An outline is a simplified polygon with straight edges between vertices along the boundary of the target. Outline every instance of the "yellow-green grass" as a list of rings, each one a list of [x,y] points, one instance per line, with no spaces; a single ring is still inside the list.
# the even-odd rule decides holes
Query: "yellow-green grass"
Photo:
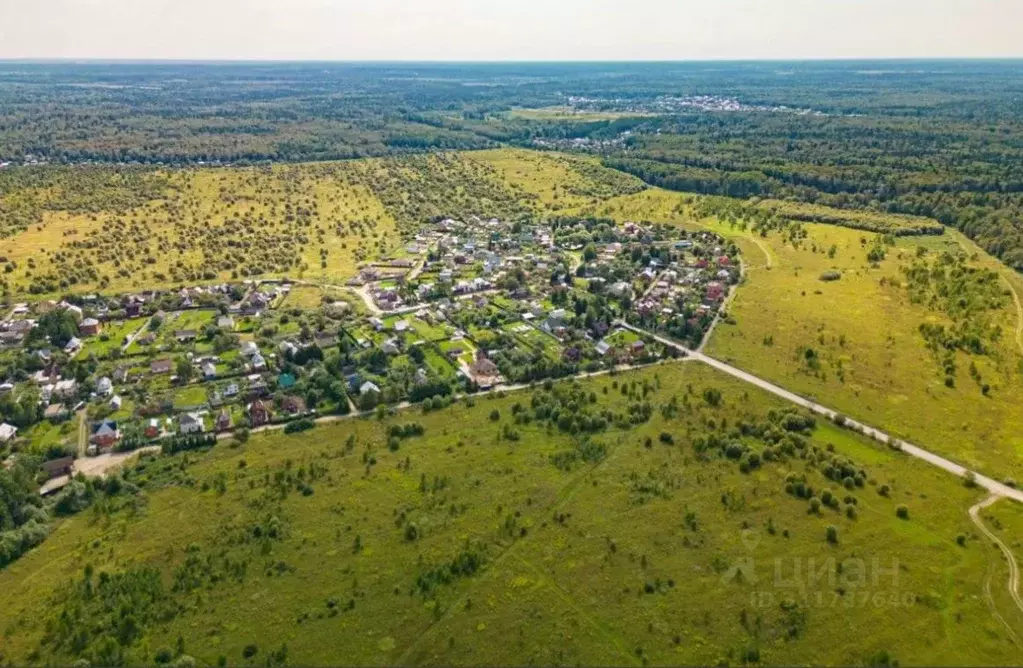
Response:
[[[326,292],[318,286],[298,285],[294,285],[282,305],[286,308],[313,309],[319,308],[322,303],[322,298]]]
[[[1002,557],[999,548],[987,539],[979,529],[974,529],[970,536],[970,540],[990,551],[992,558],[992,564],[984,579],[985,590],[990,591],[992,603],[1010,626],[1023,620],[1023,614],[1008,591],[1009,565]],[[980,517],[986,528],[997,536],[1012,553],[1018,566],[1023,565],[1023,506],[1005,500],[1001,500],[981,511]]]
[[[339,283],[357,273],[357,250],[362,248],[368,258],[400,245],[393,219],[367,187],[346,180],[347,163],[278,166],[269,171],[258,169],[201,169],[165,173],[173,187],[163,200],[153,200],[123,216],[103,211],[87,214],[44,212],[44,222],[4,241],[4,255],[18,264],[8,278],[18,292],[26,290],[32,278],[60,269],[68,260],[55,258],[53,252],[63,251],[88,260],[102,277],[107,277],[105,292],[119,292],[140,288],[170,288],[186,283],[215,282],[239,278],[239,270],[252,266],[252,252],[265,250],[269,239],[294,241],[302,262],[284,273],[268,268],[262,275],[268,277],[287,275]],[[222,234],[230,221],[244,220],[249,216],[247,227],[263,241],[245,250],[227,244],[241,240],[237,232]],[[119,250],[138,263],[149,254],[154,261],[133,268],[128,276],[119,275],[113,257]],[[143,225],[145,238],[116,231],[111,226],[116,219]],[[91,292],[100,287],[98,281],[83,281],[54,292]],[[237,253],[241,259],[233,271],[219,266],[228,251]],[[292,217],[298,207],[314,211],[307,227]],[[87,249],[73,249],[71,244],[88,240],[91,232],[100,246]],[[363,233],[352,230],[352,222],[365,225]],[[176,266],[189,270],[174,276]],[[342,224],[342,233],[335,232],[337,224]],[[213,277],[204,276],[205,271],[214,271]],[[290,213],[284,206],[289,203],[294,207]]]
[[[1008,288],[1023,296],[1021,278],[953,229],[940,236],[902,236],[878,268],[871,268],[864,257],[876,234],[823,224],[803,224],[810,237],[797,250],[775,231],[764,237],[712,219],[693,219],[688,203],[698,197],[654,189],[612,200],[590,210],[619,219],[672,222],[696,229],[709,229],[737,242],[749,273],[728,310],[736,324],[720,323],[705,352],[789,389],[814,398],[830,407],[880,427],[997,478],[1023,477],[1023,416],[1017,398],[1023,386],[1019,363],[1023,357],[1023,313],[1012,299],[994,316],[1004,333],[993,357],[958,354],[959,379],[954,389],[945,386],[942,370],[918,330],[922,322],[947,323],[944,315],[910,302],[898,268],[911,262],[918,244],[936,250],[965,247],[973,265],[999,271]],[[828,361],[825,380],[808,372],[798,351],[809,346]],[[988,398],[965,372],[972,360],[993,390]],[[840,270],[843,278],[832,282],[820,281],[822,272]],[[842,383],[836,371],[839,360],[846,376]],[[838,249],[833,259],[826,253],[833,244]],[[896,284],[882,285],[882,278],[896,280]]]
[[[513,189],[538,197],[541,205],[548,212],[556,212],[577,207],[595,204],[616,194],[609,184],[615,182],[629,185],[635,189],[644,188],[642,182],[630,176],[602,167],[598,159],[591,157],[513,149],[499,149],[462,154],[470,160],[482,162],[496,169],[498,173]]]
[[[176,408],[192,408],[206,404],[207,400],[207,390],[204,384],[196,383],[198,384],[191,384],[182,388],[175,390],[173,397],[173,401]]]
[[[61,522],[43,544],[0,573],[5,658],[17,662],[73,659],[39,646],[47,621],[60,613],[62,584],[81,576],[87,563],[99,574],[146,563],[159,569],[168,588],[190,545],[202,559],[222,551],[249,564],[243,583],[228,580],[174,597],[183,608],[172,620],[150,626],[127,656],[134,663],[151,662],[156,650],[183,640],[186,652],[204,663],[242,663],[242,648],[255,643],[259,660],[285,643],[292,664],[489,664],[566,663],[642,665],[741,663],[743,651],[756,647],[763,664],[862,664],[883,649],[905,664],[1015,664],[1019,650],[987,605],[981,578],[997,557],[981,544],[956,545],[955,536],[971,530],[965,509],[982,496],[940,471],[830,426],[820,426],[811,442],[851,456],[867,470],[871,483],[854,491],[860,515],[854,520],[827,509],[818,517],[783,490],[785,474],[806,469],[798,457],[742,475],[734,461],[716,457],[702,462],[691,445],[710,421],[734,424],[784,406],[777,400],[699,364],[688,362],[583,382],[602,405],[624,410],[618,383],[649,381],[654,407],[688,394],[694,407],[666,420],[657,409],[649,423],[625,431],[613,429],[594,437],[608,448],[603,461],[560,469],[549,456],[573,447],[573,438],[537,425],[516,425],[520,441],[498,440],[499,427],[510,423],[513,403],[530,404],[526,391],[427,414],[403,413],[386,421],[350,420],[296,435],[255,435],[242,448],[220,444],[207,454],[178,455],[166,463],[194,483],[149,491],[140,510],[106,515],[93,511]],[[429,598],[414,592],[418,576],[483,542],[484,570],[437,587]],[[308,496],[295,491],[276,501],[263,479],[312,468],[323,467]],[[284,538],[266,543],[231,541],[271,514],[280,519]],[[393,453],[386,446],[385,428],[414,421],[425,426],[425,436],[403,440]],[[847,563],[845,585],[807,579],[831,559]],[[699,397],[707,386],[723,391],[723,406],[709,409]],[[804,591],[789,588],[795,563],[803,568]],[[742,578],[724,578],[730,566],[753,564]],[[816,488],[838,487],[811,470],[807,473]],[[408,540],[401,515],[418,528],[418,539]],[[837,545],[824,540],[829,523],[839,528]],[[674,434],[673,446],[658,442],[661,431]],[[148,475],[158,475],[162,460],[147,463]],[[892,485],[890,499],[876,493],[879,484]],[[909,520],[895,517],[899,504],[908,506]],[[861,587],[852,566],[866,564]],[[227,482],[224,494],[211,485],[220,476]],[[1014,634],[1023,633],[1021,620],[1010,620]],[[792,617],[780,606],[795,603]]]
[[[815,254],[806,243],[798,251],[775,235],[766,239],[777,261],[772,270],[757,272],[742,286],[729,310],[737,325],[722,324],[716,331],[707,352],[871,423],[875,423],[972,467],[997,477],[1018,477],[1023,471],[1023,414],[1016,400],[1023,385],[1020,375],[1020,352],[1011,336],[1002,337],[995,356],[957,355],[960,370],[974,362],[993,390],[988,396],[963,372],[954,388],[945,387],[943,372],[917,329],[924,322],[945,323],[947,319],[923,305],[912,304],[901,285],[881,285],[882,277],[899,282],[898,266],[911,260],[913,239],[905,239],[876,270],[866,264],[861,232],[823,225],[807,225],[811,241],[819,247]],[[825,379],[807,372],[798,352],[801,347],[810,347],[829,361]],[[1011,302],[995,318],[1007,333],[1016,331],[1019,316]],[[819,275],[832,269],[843,272],[841,280],[822,283]],[[833,260],[824,251],[834,244],[839,250]],[[844,383],[838,375],[838,363],[845,372]],[[952,234],[947,242],[958,243]]]

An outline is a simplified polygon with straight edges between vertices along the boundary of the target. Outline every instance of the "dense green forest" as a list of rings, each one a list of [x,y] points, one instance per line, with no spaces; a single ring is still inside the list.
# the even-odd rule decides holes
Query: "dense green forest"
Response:
[[[310,161],[458,149],[471,150],[504,144],[597,153],[611,166],[670,189],[745,198],[754,196],[933,218],[960,229],[1011,266],[1023,270],[1023,159],[1023,76],[1016,61],[849,61],[823,62],[518,64],[192,63],[0,63],[0,162],[127,163],[193,164],[210,162]],[[32,222],[32,202],[6,198],[5,226],[18,229]],[[90,185],[108,189],[112,196],[132,191],[131,185],[90,174]],[[23,177],[0,184],[0,197]]]

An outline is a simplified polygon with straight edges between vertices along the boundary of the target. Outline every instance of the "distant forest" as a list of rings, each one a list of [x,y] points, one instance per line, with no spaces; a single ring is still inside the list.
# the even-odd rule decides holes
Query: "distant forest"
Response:
[[[12,164],[0,173],[0,199],[24,182],[23,163],[185,164],[331,160],[429,151],[472,150],[505,144],[599,154],[606,164],[664,188],[742,198],[765,197],[930,217],[961,230],[1012,267],[1023,271],[1023,62],[1008,61],[815,62],[593,64],[89,63],[85,64],[0,62],[0,161]]]

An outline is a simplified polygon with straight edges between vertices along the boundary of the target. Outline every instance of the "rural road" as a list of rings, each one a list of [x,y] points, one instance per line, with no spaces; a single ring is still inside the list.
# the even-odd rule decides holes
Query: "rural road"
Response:
[[[970,470],[943,457],[911,443],[894,438],[885,432],[847,417],[845,423],[847,427],[857,430],[878,441],[897,445],[901,451],[962,478],[968,473],[973,473],[977,485],[995,495],[1023,503],[1023,492]],[[633,331],[653,338],[666,346],[672,347],[689,355],[691,359],[702,362],[720,371],[758,387],[768,392],[832,420],[840,413],[780,387],[768,381],[697,351],[690,350],[672,340],[652,333],[619,320],[617,324]]]
[[[584,373],[552,380],[556,383],[591,378],[616,373],[652,367],[662,364],[688,361],[687,356],[672,360],[662,360],[648,364],[630,365],[622,365],[609,369]],[[483,397],[498,393],[511,393],[543,386],[539,383],[524,383],[508,385],[497,385],[490,389],[470,394],[459,394],[451,396],[453,400]],[[327,424],[351,419],[372,417],[376,415],[376,409],[366,411],[354,412],[342,415],[327,415],[313,419],[316,424]],[[283,430],[287,423],[278,423],[265,425],[251,429],[251,434]],[[418,404],[405,401],[388,407],[389,410],[400,411],[416,408]],[[224,440],[232,437],[233,431],[222,431],[217,434],[217,440]]]
[[[1023,612],[1023,600],[1018,592],[1020,577],[1019,568],[1013,553],[999,538],[984,525],[980,517],[980,511],[998,501],[1001,497],[994,493],[986,499],[969,508],[969,516],[973,522],[987,538],[991,540],[1002,552],[1005,557],[1009,567],[1008,591],[1018,608]]]

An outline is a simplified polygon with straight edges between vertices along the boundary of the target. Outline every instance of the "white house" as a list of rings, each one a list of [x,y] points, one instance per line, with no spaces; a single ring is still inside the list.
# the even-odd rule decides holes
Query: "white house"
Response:
[[[204,431],[204,424],[201,416],[191,413],[184,413],[179,420],[179,433],[184,434],[200,433]]]
[[[113,385],[110,378],[104,376],[97,381],[96,386],[96,391],[98,395],[109,396],[113,391]]]
[[[0,423],[0,442],[6,442],[11,440],[16,436],[17,428],[12,425],[5,423]]]

